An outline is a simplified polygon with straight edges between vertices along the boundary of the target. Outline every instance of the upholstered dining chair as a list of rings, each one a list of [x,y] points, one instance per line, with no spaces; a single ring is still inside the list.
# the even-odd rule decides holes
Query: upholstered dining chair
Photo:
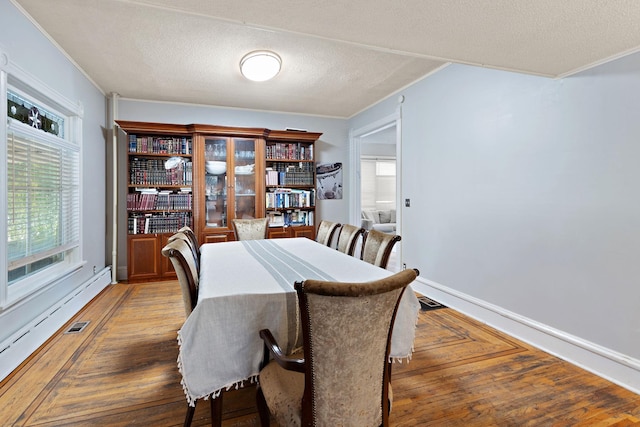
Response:
[[[401,240],[401,236],[392,234],[385,233],[375,230],[369,230],[364,236],[363,248],[362,249],[361,259],[367,262],[382,268],[386,268],[394,245]]]
[[[232,222],[236,240],[258,240],[267,238],[268,224],[268,218],[258,218],[254,219],[233,219]]]
[[[353,257],[356,248],[356,244],[360,236],[364,234],[366,230],[349,224],[344,224],[341,228],[338,235],[337,250]]]
[[[189,247],[192,253],[193,258],[196,266],[197,273],[199,274],[199,262],[200,258],[199,253],[199,249],[193,239],[186,233],[182,231],[178,231],[168,238],[167,243],[169,243],[177,239],[185,241]]]
[[[399,301],[405,289],[417,276],[418,270],[407,269],[383,279],[361,283],[347,283],[307,280],[295,283],[301,315],[304,359],[284,355],[269,329],[260,330],[260,335],[265,343],[264,365],[259,374],[259,383],[256,397],[262,426],[269,426],[271,414],[280,426],[388,426],[390,367],[388,360],[391,342],[391,334]],[[275,358],[269,362],[270,354]]]
[[[166,246],[161,250],[162,254],[170,259],[175,269],[182,292],[186,316],[188,317],[195,308],[197,303],[199,276],[195,256],[190,243],[190,239],[182,232],[178,232],[169,238]],[[212,425],[221,423],[222,405],[222,394],[215,399],[211,399],[211,413]],[[187,411],[184,423],[184,427],[190,426],[195,412],[195,406],[187,405]]]
[[[325,220],[322,220],[319,225],[316,235],[316,240],[317,242],[327,246],[330,246],[334,235],[336,231],[341,225],[340,223],[333,222]]]
[[[192,229],[188,226],[185,226],[181,228],[177,231],[182,233],[188,237],[191,243],[194,250],[194,253],[196,256],[198,262],[200,258],[200,246],[196,236]]]
[[[186,316],[188,317],[196,306],[197,300],[198,285],[199,275],[192,249],[186,238],[180,238],[176,236],[168,242],[162,250],[162,254],[170,259],[176,272],[181,289],[184,303]]]

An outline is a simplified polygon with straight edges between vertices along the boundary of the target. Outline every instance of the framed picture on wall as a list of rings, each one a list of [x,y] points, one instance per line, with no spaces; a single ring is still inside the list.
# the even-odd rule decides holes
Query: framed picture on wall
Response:
[[[342,199],[343,195],[343,184],[342,163],[319,163],[316,168],[316,180],[317,198],[322,200],[335,199]]]

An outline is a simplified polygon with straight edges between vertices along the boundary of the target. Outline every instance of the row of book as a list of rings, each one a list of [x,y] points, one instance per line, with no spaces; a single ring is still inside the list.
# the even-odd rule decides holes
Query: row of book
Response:
[[[315,177],[312,163],[304,163],[302,167],[288,166],[284,167],[280,167],[281,163],[274,163],[274,167],[268,167],[265,174],[266,185],[270,186],[281,185],[304,185],[313,186]]]
[[[267,171],[266,178],[266,185],[271,186],[279,185],[298,186],[314,186],[314,177],[313,173],[305,172],[285,172]]]
[[[180,154],[187,155],[192,154],[192,139],[188,137],[166,137],[138,136],[132,133],[129,137],[129,152],[134,153],[159,154]]]
[[[134,215],[128,218],[128,234],[144,234],[167,233],[175,233],[181,228],[185,226],[193,227],[193,224],[191,212],[174,212],[176,213],[158,214],[148,214]]]
[[[266,145],[266,155],[267,159],[297,160],[313,160],[313,145],[307,145],[299,143],[276,143]]]
[[[311,207],[315,206],[315,190],[282,189],[276,189],[275,191],[266,193],[266,209],[281,209],[294,208]]]
[[[269,218],[269,226],[272,227],[301,226],[314,226],[314,211],[291,210],[293,211],[286,211],[282,212],[278,211],[273,211],[267,212],[267,218]]]
[[[127,194],[127,210],[131,211],[152,210],[191,210],[192,206],[192,197],[191,193],[186,191],[174,193],[166,191],[160,191],[153,190]]]
[[[315,168],[314,163],[310,162],[300,162],[292,164],[291,162],[285,162],[273,161],[275,162],[270,162],[269,166],[265,169],[270,170],[275,170],[279,172],[315,172]]]
[[[192,162],[185,162],[178,167],[171,169],[165,169],[163,160],[159,159],[136,159],[131,159],[129,164],[130,178],[129,183],[133,185],[191,185],[193,180],[193,167]]]

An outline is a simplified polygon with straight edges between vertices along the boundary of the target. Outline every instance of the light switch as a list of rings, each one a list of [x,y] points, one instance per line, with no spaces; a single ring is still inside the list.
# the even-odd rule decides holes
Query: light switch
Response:
[[[410,207],[410,199],[405,199],[405,207]]]

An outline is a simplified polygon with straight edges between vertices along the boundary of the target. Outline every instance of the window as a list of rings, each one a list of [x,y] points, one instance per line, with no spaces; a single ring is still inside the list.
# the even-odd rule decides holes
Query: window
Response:
[[[367,158],[363,156],[361,160],[361,209],[395,209],[396,195],[396,164],[395,159],[387,159]]]
[[[1,228],[6,234],[5,258],[0,293],[0,306],[5,306],[62,277],[79,266],[80,251],[80,145],[77,138],[79,134],[73,124],[81,122],[79,117],[48,96],[3,73],[3,102],[6,106],[6,125],[2,137],[5,141],[1,158],[5,165],[6,174],[0,181],[6,183],[0,191],[5,202],[6,212],[1,212],[6,221]]]

